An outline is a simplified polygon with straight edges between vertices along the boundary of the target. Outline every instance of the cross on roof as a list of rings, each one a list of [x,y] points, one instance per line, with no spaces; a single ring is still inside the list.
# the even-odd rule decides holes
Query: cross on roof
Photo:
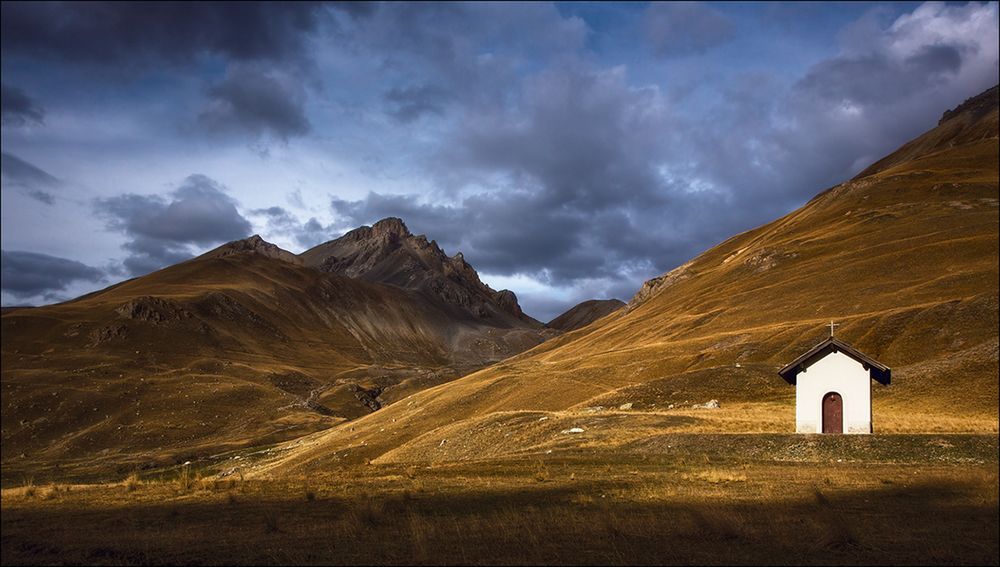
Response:
[[[840,326],[840,324],[834,323],[832,319],[829,325],[830,327],[830,337],[834,337],[834,331],[835,327]]]

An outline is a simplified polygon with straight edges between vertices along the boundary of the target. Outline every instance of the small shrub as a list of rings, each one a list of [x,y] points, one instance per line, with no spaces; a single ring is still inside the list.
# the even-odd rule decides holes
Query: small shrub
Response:
[[[179,475],[177,481],[177,487],[182,492],[187,492],[193,487],[194,481],[188,466],[184,466]]]
[[[534,474],[535,480],[540,483],[548,481],[550,478],[550,474],[548,470],[543,463],[539,461],[538,468]]]
[[[203,479],[200,474],[196,474],[196,479],[197,485],[199,490],[206,491],[213,491],[219,488],[219,481],[216,479],[207,477]]]
[[[411,465],[407,467],[404,471],[406,477],[412,480],[416,478],[418,470],[416,466]]]
[[[132,492],[138,489],[141,483],[140,479],[137,473],[133,472],[126,478],[125,483],[126,490],[129,492]]]
[[[30,478],[25,481],[23,488],[23,495],[28,498],[33,498],[36,494],[36,488],[34,484],[33,479]]]
[[[306,500],[311,502],[316,500],[316,493],[315,491],[311,489],[307,489],[305,493]]]

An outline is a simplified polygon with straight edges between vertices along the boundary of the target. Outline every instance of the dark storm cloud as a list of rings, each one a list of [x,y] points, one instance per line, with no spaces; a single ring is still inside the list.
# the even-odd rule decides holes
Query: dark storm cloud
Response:
[[[664,178],[658,170],[671,138],[671,120],[656,89],[629,87],[623,69],[603,71],[577,65],[541,73],[524,82],[517,108],[477,109],[461,116],[436,163],[436,174],[459,195],[468,180],[499,177],[498,187],[453,200],[451,205],[431,204],[415,196],[372,193],[358,201],[333,200],[331,206],[346,228],[397,215],[413,229],[439,241],[449,253],[461,250],[479,270],[498,275],[524,274],[558,287],[588,279],[603,278],[609,284],[629,280],[636,288],[642,279],[685,260],[696,252],[700,236],[724,235],[729,227],[724,217],[716,217],[717,224],[704,223],[704,216],[720,197],[707,191],[694,198],[685,182]]]
[[[524,300],[552,310],[544,294],[614,295],[626,300],[642,281],[676,266],[727,237],[777,217],[930,127],[942,111],[996,83],[996,4],[925,4],[915,8],[877,8],[841,35],[841,51],[823,62],[814,59],[830,51],[832,8],[819,7],[814,17],[790,19],[804,52],[760,62],[749,54],[767,53],[774,41],[759,38],[759,17],[744,10],[694,4],[657,4],[585,20],[568,14],[587,12],[570,5],[477,3],[301,5],[248,4],[245,11],[222,4],[120,4],[56,5],[3,3],[4,80],[33,89],[62,82],[73,85],[71,104],[53,92],[35,92],[46,105],[52,152],[87,139],[89,158],[105,158],[87,128],[119,141],[121,134],[162,138],[162,123],[191,125],[217,137],[200,148],[209,167],[232,167],[227,179],[252,178],[261,162],[232,158],[227,144],[242,137],[297,142],[295,150],[273,161],[272,183],[253,181],[240,188],[249,192],[301,186],[286,202],[300,214],[329,186],[354,192],[370,183],[365,198],[333,199],[334,225],[275,207],[250,211],[254,224],[306,247],[386,216],[401,216],[413,231],[438,240],[449,254],[461,250],[477,269],[498,276],[526,275],[554,286]],[[188,257],[200,246],[246,235],[251,228],[218,186],[209,195],[121,196],[97,202],[110,228],[127,235],[128,271],[139,274]],[[164,140],[163,169],[174,171],[192,158],[190,138]],[[103,170],[74,166],[69,151],[47,163],[60,163],[75,183],[101,186]],[[121,178],[150,156],[130,148],[107,156]],[[204,216],[170,213],[175,204],[216,203],[218,224]],[[125,87],[102,76],[120,67],[123,76],[148,78]],[[29,129],[4,128],[5,144],[26,140]],[[242,202],[274,203],[258,194]],[[692,96],[671,98],[660,93],[685,91]]]
[[[430,239],[436,240],[446,251],[452,254],[458,251],[471,225],[463,224],[475,220],[463,216],[464,208],[421,203],[416,195],[385,195],[370,191],[365,198],[354,201],[333,198],[330,206],[338,218],[336,227],[342,230],[347,230],[388,217],[401,217],[414,234],[425,234]]]
[[[423,114],[431,114],[442,115],[444,111],[444,105],[450,97],[449,93],[443,89],[430,85],[423,85],[403,88],[397,87],[393,88],[385,93],[384,98],[389,107],[389,113],[402,123],[410,123],[416,120]]]
[[[334,199],[331,205],[343,229],[391,216],[403,217],[413,231],[438,240],[449,253],[461,250],[478,270],[499,276],[526,275],[551,285],[616,295],[686,261],[726,238],[779,216],[829,186],[845,180],[871,162],[929,126],[942,109],[979,91],[950,82],[973,49],[963,44],[929,38],[897,37],[897,31],[880,28],[869,44],[815,64],[790,90],[787,78],[758,72],[737,75],[727,84],[716,85],[719,102],[700,101],[698,112],[688,115],[672,107],[656,87],[637,88],[628,82],[624,68],[601,69],[570,59],[529,74],[498,90],[505,104],[476,104],[479,95],[462,96],[446,111],[455,120],[441,141],[430,169],[441,194],[425,197],[374,192],[359,200]],[[705,6],[655,6],[672,16],[696,13],[712,25],[693,25],[662,41],[663,54],[695,53],[728,40],[734,29],[724,16]],[[437,48],[462,46],[462,34]],[[485,84],[469,84],[462,87],[477,90]]]
[[[821,98],[828,102],[839,103],[846,100],[858,104],[882,104],[899,99],[910,94],[927,88],[942,80],[947,75],[956,72],[961,66],[961,53],[959,47],[948,45],[931,45],[923,47],[913,55],[898,59],[891,58],[885,53],[872,53],[859,56],[847,56],[830,59],[814,66],[799,83],[800,94]]]
[[[13,127],[19,127],[31,123],[42,124],[44,116],[44,110],[21,89],[4,83],[0,83],[0,120],[4,126]]]
[[[815,63],[789,88],[781,78],[764,72],[742,74],[722,89],[720,102],[701,110],[710,120],[683,119],[677,126],[683,133],[683,143],[672,146],[672,164],[687,163],[686,176],[726,190],[725,210],[742,212],[726,225],[734,232],[759,224],[798,206],[823,189],[846,180],[908,140],[933,127],[942,111],[997,83],[996,47],[987,47],[989,31],[973,33],[968,27],[971,22],[990,22],[983,12],[995,12],[995,6],[951,6],[928,4],[892,23],[880,20],[881,11],[873,11],[841,32],[843,47],[838,55]],[[980,24],[987,31],[990,24]]]
[[[76,261],[44,254],[20,251],[10,251],[2,250],[2,257],[2,289],[15,297],[23,299],[40,296],[49,300],[56,299],[59,292],[64,290],[67,286],[76,281],[99,282],[105,279],[106,274],[101,270]]]
[[[673,57],[701,53],[732,40],[735,36],[735,25],[730,19],[710,6],[696,2],[655,2],[649,5],[645,14],[645,29],[648,40],[654,53],[662,57]]]
[[[346,0],[344,1],[336,1],[329,3],[332,8],[346,13],[355,18],[364,18],[372,15],[378,7],[380,2],[356,0]]]
[[[294,214],[279,206],[273,206],[268,208],[252,210],[247,214],[266,218],[266,233],[271,234],[291,237],[298,245],[304,248],[309,248],[332,239],[335,229],[330,226],[325,226],[314,217],[304,222],[300,221]]]
[[[186,63],[204,53],[212,53],[240,61],[265,60],[300,60],[304,54],[304,40],[315,29],[326,10],[318,3],[290,2],[3,2],[0,44],[5,53],[45,57],[71,62],[86,62],[111,66],[159,61]]]
[[[669,125],[663,102],[656,88],[635,88],[628,86],[624,69],[596,70],[578,66],[569,66],[543,72],[523,82],[519,107],[512,111],[499,107],[487,112],[478,109],[463,117],[461,125],[443,157],[446,166],[453,169],[468,168],[513,173],[520,185],[535,183],[545,192],[548,204],[583,209],[599,208],[614,203],[642,201],[636,204],[664,204],[655,169],[669,135]]]
[[[222,186],[205,175],[190,175],[177,190],[171,193],[169,200],[156,196],[129,194],[94,201],[95,212],[106,221],[108,229],[124,233],[129,240],[123,247],[131,254],[123,263],[132,275],[139,275],[191,257],[191,245],[202,247],[245,237],[251,232],[251,224],[236,210],[235,201],[225,193]]]
[[[48,191],[62,186],[62,182],[50,174],[39,168],[11,154],[4,152],[0,154],[0,173],[4,186],[18,189],[33,198],[48,205],[55,204],[55,196]]]
[[[489,106],[503,103],[507,90],[520,80],[518,72],[527,67],[546,65],[550,59],[576,53],[584,46],[589,30],[581,18],[561,16],[555,5],[544,3],[523,3],[515,5],[496,3],[426,2],[382,5],[367,17],[352,21],[352,26],[343,26],[336,40],[340,46],[369,59],[371,66],[378,68],[383,76],[392,78],[391,87],[381,92],[386,112],[403,123],[430,114],[444,114],[450,105]]]
[[[210,100],[209,107],[199,115],[199,123],[210,132],[217,133],[242,132],[255,136],[269,134],[285,142],[291,137],[304,135],[310,131],[310,125],[304,113],[304,92],[298,84],[275,72],[268,72],[255,68],[241,66],[231,70],[223,80],[208,90]]]

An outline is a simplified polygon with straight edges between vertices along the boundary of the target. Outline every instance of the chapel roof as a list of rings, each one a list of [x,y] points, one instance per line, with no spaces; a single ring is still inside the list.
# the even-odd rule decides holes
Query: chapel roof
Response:
[[[870,371],[871,378],[885,385],[889,384],[891,376],[890,368],[859,351],[847,343],[831,336],[827,338],[802,355],[782,368],[778,373],[790,384],[796,384],[798,373],[805,370],[810,364],[832,352],[842,352],[862,364],[866,370]]]

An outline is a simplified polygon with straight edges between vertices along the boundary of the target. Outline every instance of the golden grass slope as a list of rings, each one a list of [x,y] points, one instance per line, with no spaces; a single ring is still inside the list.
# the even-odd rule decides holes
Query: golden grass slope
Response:
[[[577,434],[573,442],[610,446],[659,430],[732,432],[793,431],[794,391],[775,374],[780,367],[822,339],[831,318],[840,324],[836,335],[894,369],[892,385],[874,388],[875,432],[998,431],[998,176],[997,107],[988,113],[951,119],[904,147],[906,156],[890,156],[881,170],[831,188],[787,216],[727,240],[675,270],[648,283],[628,307],[583,329],[562,335],[527,352],[443,386],[427,389],[363,419],[300,439],[282,458],[261,469],[261,473],[292,474],[364,459],[386,462],[421,460],[475,459],[478,451],[515,456]],[[718,411],[690,407],[711,398],[722,402]],[[452,451],[461,437],[480,449]],[[584,421],[602,415],[610,419],[585,425]],[[567,433],[573,422],[584,432]]]
[[[37,478],[113,473],[180,462],[237,447],[278,442],[369,413],[373,408],[533,346],[542,340],[541,333],[456,320],[453,315],[400,288],[318,272],[278,249],[249,239],[227,245],[198,258],[63,304],[5,311],[2,318],[2,455],[4,480],[31,475]]]

